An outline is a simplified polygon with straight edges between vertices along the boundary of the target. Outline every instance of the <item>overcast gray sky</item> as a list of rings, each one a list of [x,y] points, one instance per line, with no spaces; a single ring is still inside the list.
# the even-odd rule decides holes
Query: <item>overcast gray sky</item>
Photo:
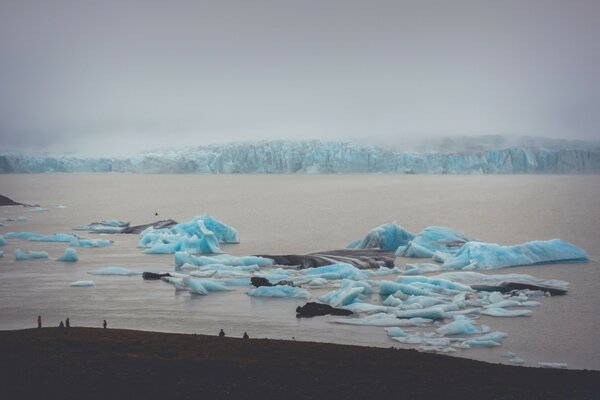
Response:
[[[404,138],[449,135],[505,134],[597,139],[600,131],[600,0],[531,0],[299,1],[114,1],[0,0],[0,148],[50,152],[120,153],[151,148],[279,138],[340,139],[400,144]]]

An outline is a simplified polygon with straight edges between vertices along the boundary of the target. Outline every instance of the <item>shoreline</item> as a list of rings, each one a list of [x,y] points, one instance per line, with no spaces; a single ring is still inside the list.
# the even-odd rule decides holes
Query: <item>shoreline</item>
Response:
[[[511,366],[410,350],[266,339],[250,339],[116,329],[86,328],[75,327],[70,329],[50,328],[0,331],[0,352],[3,358],[0,374],[3,391],[13,398],[51,397],[101,399],[132,398],[188,398],[269,399],[370,398],[381,396],[409,396],[417,398],[472,398],[477,397],[505,399],[519,398],[538,399],[596,399],[600,393],[600,371],[586,370],[564,370]]]

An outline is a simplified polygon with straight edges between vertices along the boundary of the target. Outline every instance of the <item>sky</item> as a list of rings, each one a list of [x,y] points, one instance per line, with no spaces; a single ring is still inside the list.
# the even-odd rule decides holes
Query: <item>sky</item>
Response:
[[[600,139],[600,0],[473,0],[357,1],[353,0],[243,1],[0,0],[0,149],[10,151],[114,155],[149,149],[265,139],[305,139],[344,140],[397,145],[408,139],[458,135],[528,135],[558,138]]]

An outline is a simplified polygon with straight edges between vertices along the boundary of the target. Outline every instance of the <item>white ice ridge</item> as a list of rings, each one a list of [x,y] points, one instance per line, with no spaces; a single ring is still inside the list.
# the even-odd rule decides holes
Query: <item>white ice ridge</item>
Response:
[[[513,246],[502,246],[497,244],[481,242],[445,227],[433,226],[428,227],[416,235],[412,234],[396,223],[388,223],[372,229],[364,237],[349,244],[348,248],[376,248],[394,252],[401,257],[431,258],[442,263],[439,267],[432,263],[408,264],[404,273],[408,275],[420,274],[440,270],[460,270],[493,269],[515,266],[534,265],[540,264],[586,262],[590,260],[584,249],[558,239],[542,241],[537,240]]]
[[[90,280],[82,280],[80,281],[76,281],[71,283],[70,286],[73,287],[90,287],[94,286],[94,281]]]
[[[143,153],[121,158],[43,157],[0,154],[0,173],[81,172],[187,173],[376,173],[451,173],[470,174],[595,173],[600,172],[600,153],[596,144],[568,142],[553,142],[547,139],[526,140],[514,145],[508,141],[492,145],[487,141],[483,151],[478,144],[486,138],[469,138],[469,145],[463,145],[453,148],[440,146],[433,151],[400,151],[390,148],[344,142],[300,141],[286,141],[280,140],[253,142],[231,143]]]
[[[16,249],[14,254],[17,261],[27,260],[38,259],[43,259],[48,258],[48,253],[45,251],[23,251],[20,249]]]
[[[112,244],[112,240],[102,239],[85,239],[75,234],[69,233],[56,233],[52,235],[47,235],[31,232],[10,232],[5,235],[7,239],[20,239],[35,242],[47,242],[68,243],[72,247],[105,247]]]
[[[235,229],[208,215],[198,216],[187,222],[177,224],[169,228],[163,228],[157,229],[150,227],[143,231],[140,235],[140,239],[137,247],[146,248],[145,253],[152,254],[162,254],[175,253],[179,251],[185,251],[189,253],[203,254],[224,253],[219,246],[220,243],[239,243],[238,233]]]
[[[88,272],[88,274],[97,275],[116,275],[127,276],[142,275],[142,272],[132,271],[126,268],[120,267],[107,267]]]

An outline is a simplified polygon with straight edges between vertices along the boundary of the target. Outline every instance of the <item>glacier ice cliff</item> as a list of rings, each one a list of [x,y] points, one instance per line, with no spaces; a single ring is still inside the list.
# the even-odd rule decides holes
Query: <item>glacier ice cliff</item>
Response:
[[[245,142],[184,148],[179,150],[167,150],[141,153],[122,158],[90,158],[67,156],[31,156],[0,153],[0,173],[83,172],[184,173],[408,173],[497,174],[529,174],[536,173],[561,174],[600,173],[600,149],[596,146],[574,146],[571,142],[544,147],[544,142],[519,142],[519,148],[507,142],[498,142],[498,147],[471,145],[460,148],[450,147],[444,150],[402,151],[391,148],[344,142],[300,141],[278,141]]]

